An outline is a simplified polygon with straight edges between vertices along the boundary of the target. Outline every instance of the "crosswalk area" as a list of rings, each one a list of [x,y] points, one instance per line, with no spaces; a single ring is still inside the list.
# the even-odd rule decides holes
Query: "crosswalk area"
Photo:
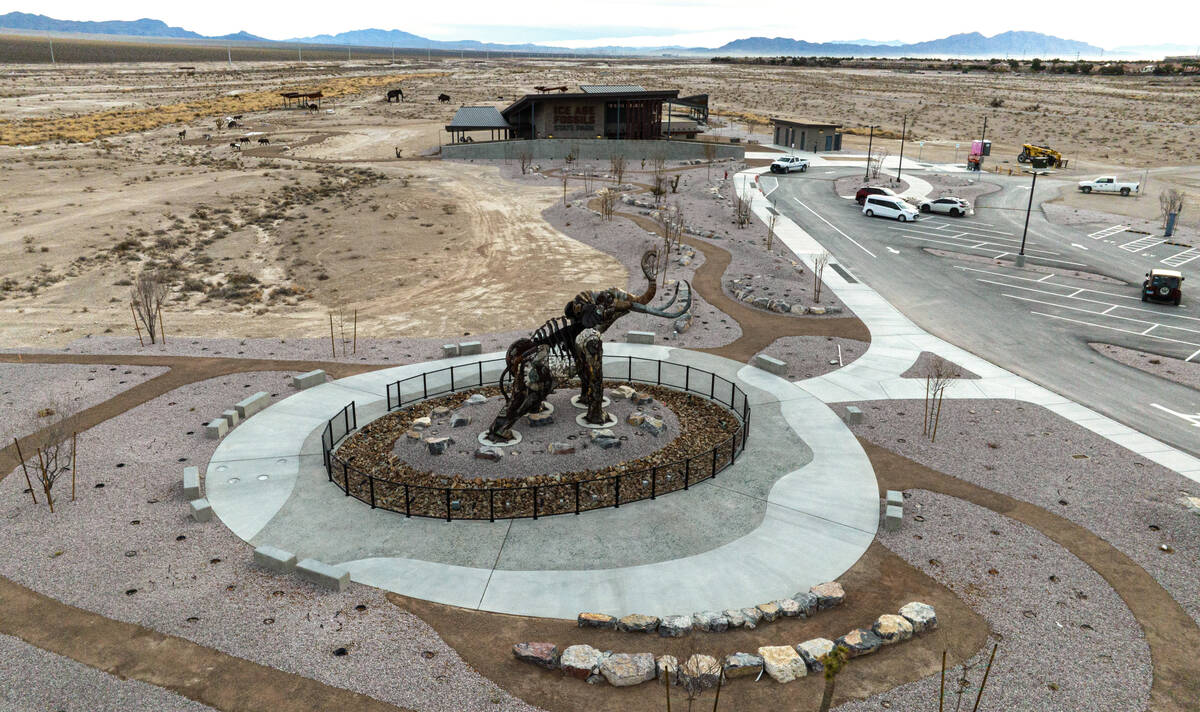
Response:
[[[1120,245],[1120,249],[1130,252],[1135,253],[1143,251],[1164,243],[1167,239],[1156,236],[1146,236]]]
[[[893,224],[888,227],[899,237],[927,245],[953,249],[994,259],[1012,258],[1019,252],[1021,244],[1020,234],[1003,230],[992,224],[979,222],[970,218],[944,218],[939,217],[923,217],[915,222]],[[1067,255],[1058,251],[1049,249],[1036,238],[1026,239],[1024,252],[1029,261],[1064,267],[1083,267],[1083,263],[1066,259]]]
[[[1184,251],[1168,257],[1162,260],[1162,264],[1171,267],[1180,267],[1193,261],[1200,258],[1200,247],[1193,247]]]
[[[1094,240],[1103,239],[1121,233],[1128,229],[1128,227],[1124,225],[1116,225],[1091,233],[1087,236]]]

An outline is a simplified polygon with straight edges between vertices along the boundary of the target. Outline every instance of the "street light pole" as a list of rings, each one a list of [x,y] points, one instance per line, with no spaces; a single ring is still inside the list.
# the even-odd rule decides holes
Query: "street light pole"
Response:
[[[869,181],[870,175],[870,169],[872,152],[873,138],[873,129],[877,126],[872,125],[868,127],[869,129],[869,143],[866,164],[866,172],[864,176],[864,182]]]
[[[1019,252],[1016,258],[1016,267],[1023,268],[1025,264],[1025,245],[1033,199],[1034,192],[1036,187],[1036,179],[1040,173],[1036,169],[1032,171],[1033,177],[1030,193]]]
[[[904,150],[907,122],[907,113],[904,117],[901,140],[901,144],[897,175],[897,181],[899,182],[901,178]]]

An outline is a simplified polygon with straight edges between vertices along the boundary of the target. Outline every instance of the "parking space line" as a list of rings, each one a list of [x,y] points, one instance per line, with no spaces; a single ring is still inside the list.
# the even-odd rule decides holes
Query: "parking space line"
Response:
[[[1137,332],[1110,326],[1100,324],[1096,324],[1081,320],[1033,311],[1029,313],[1036,315],[1104,329],[1135,335],[1142,335]],[[1145,336],[1148,338],[1193,346],[1200,346],[1200,344],[1150,334]],[[1200,354],[1200,349],[1195,353]]]
[[[1189,362],[1198,355],[1200,355],[1200,348],[1185,359],[1185,361]]]
[[[1194,247],[1162,260],[1163,264],[1173,267],[1178,267],[1200,258],[1200,248]]]
[[[1042,282],[1056,275],[1052,273],[1051,273],[1035,281],[1040,282]]]
[[[1163,243],[1167,240],[1154,236],[1147,236],[1118,246],[1123,250],[1134,253],[1140,252]]]
[[[1103,315],[1110,313],[1113,309],[1117,309],[1119,305],[1113,305],[1109,307],[1109,308],[1102,312],[1099,313]]]
[[[1148,334],[1150,331],[1159,326],[1161,325],[1157,323],[1155,323],[1144,331],[1141,333],[1144,335]]]
[[[910,228],[904,228],[893,226],[888,226],[889,229],[899,232],[917,235],[924,235],[928,237],[936,237],[948,239],[962,239],[967,233],[955,235],[945,235],[920,231]],[[1062,254],[1055,251],[1026,246],[1026,253],[1040,253],[1054,255]],[[984,241],[979,243],[981,245],[992,245],[996,247],[1005,247],[1009,248],[1012,246],[1001,242]],[[967,247],[971,246],[960,243],[955,243]],[[978,235],[976,237],[970,239],[978,239]],[[1013,241],[1014,246],[1017,241]]]
[[[971,220],[967,225],[960,222],[946,222],[938,221],[934,224],[951,226],[952,224],[959,229],[970,230],[976,230],[984,232],[989,232],[996,233],[1007,236],[1014,236],[1014,233],[991,229],[984,227],[977,227],[983,223],[977,223]],[[926,218],[925,220],[929,222],[933,222]]]
[[[873,253],[841,230],[797,198],[793,197],[795,201],[839,234],[846,238],[873,258],[877,257]]]
[[[977,272],[994,276],[1003,277],[1029,282],[1040,282],[1042,281],[1008,274],[962,266],[956,266],[959,270]],[[1093,289],[1085,289],[1084,291],[1116,298],[1136,300],[1141,298],[1128,295],[1110,293]],[[1018,288],[1024,288],[1017,285],[1010,285],[1002,283],[996,283],[1005,286],[1010,286]],[[1071,288],[1066,285],[1059,285],[1055,283],[1049,283],[1053,286],[1063,286],[1066,288]],[[1064,296],[1059,294],[1054,294],[1057,296]]]
[[[1123,232],[1127,229],[1127,226],[1121,225],[1115,225],[1090,234],[1087,236],[1093,239],[1102,239]]]
[[[1200,330],[1170,325],[1132,317],[1127,317],[1115,314],[1103,314],[1087,309],[1016,295],[1004,294],[1002,296],[1019,300],[1041,304],[1048,306],[1099,316],[1103,315],[1109,318],[1154,325],[1140,333],[1145,334],[1157,326],[1191,333],[1200,334]]]
[[[1102,301],[1031,288],[1020,285],[1012,284],[977,278],[978,281],[1005,287],[1023,290],[1054,297],[1071,298],[1088,303],[1109,306],[1118,306],[1123,309],[1166,317],[1182,319],[1200,322],[1200,318],[1186,316],[1171,312],[1165,312],[1124,305],[1111,305],[1106,302]],[[1045,303],[1052,304],[1050,301]]]

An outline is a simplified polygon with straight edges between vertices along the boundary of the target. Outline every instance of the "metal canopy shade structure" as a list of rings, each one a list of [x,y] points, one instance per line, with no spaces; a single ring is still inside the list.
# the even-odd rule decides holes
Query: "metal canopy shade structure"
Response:
[[[643,92],[647,90],[639,85],[581,85],[580,88],[582,92],[590,94],[609,94],[620,93]]]
[[[284,108],[287,108],[293,105],[299,108],[306,108],[309,103],[314,100],[319,108],[324,94],[319,90],[311,92],[300,92],[294,91],[280,92],[280,96],[283,98]]]
[[[663,137],[663,104],[677,98],[679,90],[646,90],[639,88],[623,92],[626,87],[592,86],[593,91],[548,95],[525,95],[501,112],[504,118],[512,127],[515,137],[527,139],[546,138],[575,138],[658,139]]]
[[[464,106],[457,111],[450,124],[445,126],[445,130],[452,134],[452,143],[460,143],[466,138],[464,133],[472,131],[490,131],[492,140],[511,138],[512,127],[495,107],[487,106]]]
[[[709,116],[709,94],[699,94],[685,97],[681,97],[674,101],[669,103],[673,106],[677,106],[686,108],[692,118],[700,122],[707,123]]]

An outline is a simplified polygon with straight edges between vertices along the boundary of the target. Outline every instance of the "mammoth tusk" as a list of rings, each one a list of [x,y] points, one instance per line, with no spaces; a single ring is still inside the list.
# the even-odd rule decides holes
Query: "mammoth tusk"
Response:
[[[634,303],[632,306],[633,311],[647,314],[664,318],[673,319],[684,315],[689,312],[692,302],[692,291],[689,282],[685,281],[680,282],[675,294],[671,301],[662,308],[656,308]],[[681,290],[685,292],[685,300],[681,308],[674,312],[669,312],[665,311],[666,307],[670,307],[677,299]]]

